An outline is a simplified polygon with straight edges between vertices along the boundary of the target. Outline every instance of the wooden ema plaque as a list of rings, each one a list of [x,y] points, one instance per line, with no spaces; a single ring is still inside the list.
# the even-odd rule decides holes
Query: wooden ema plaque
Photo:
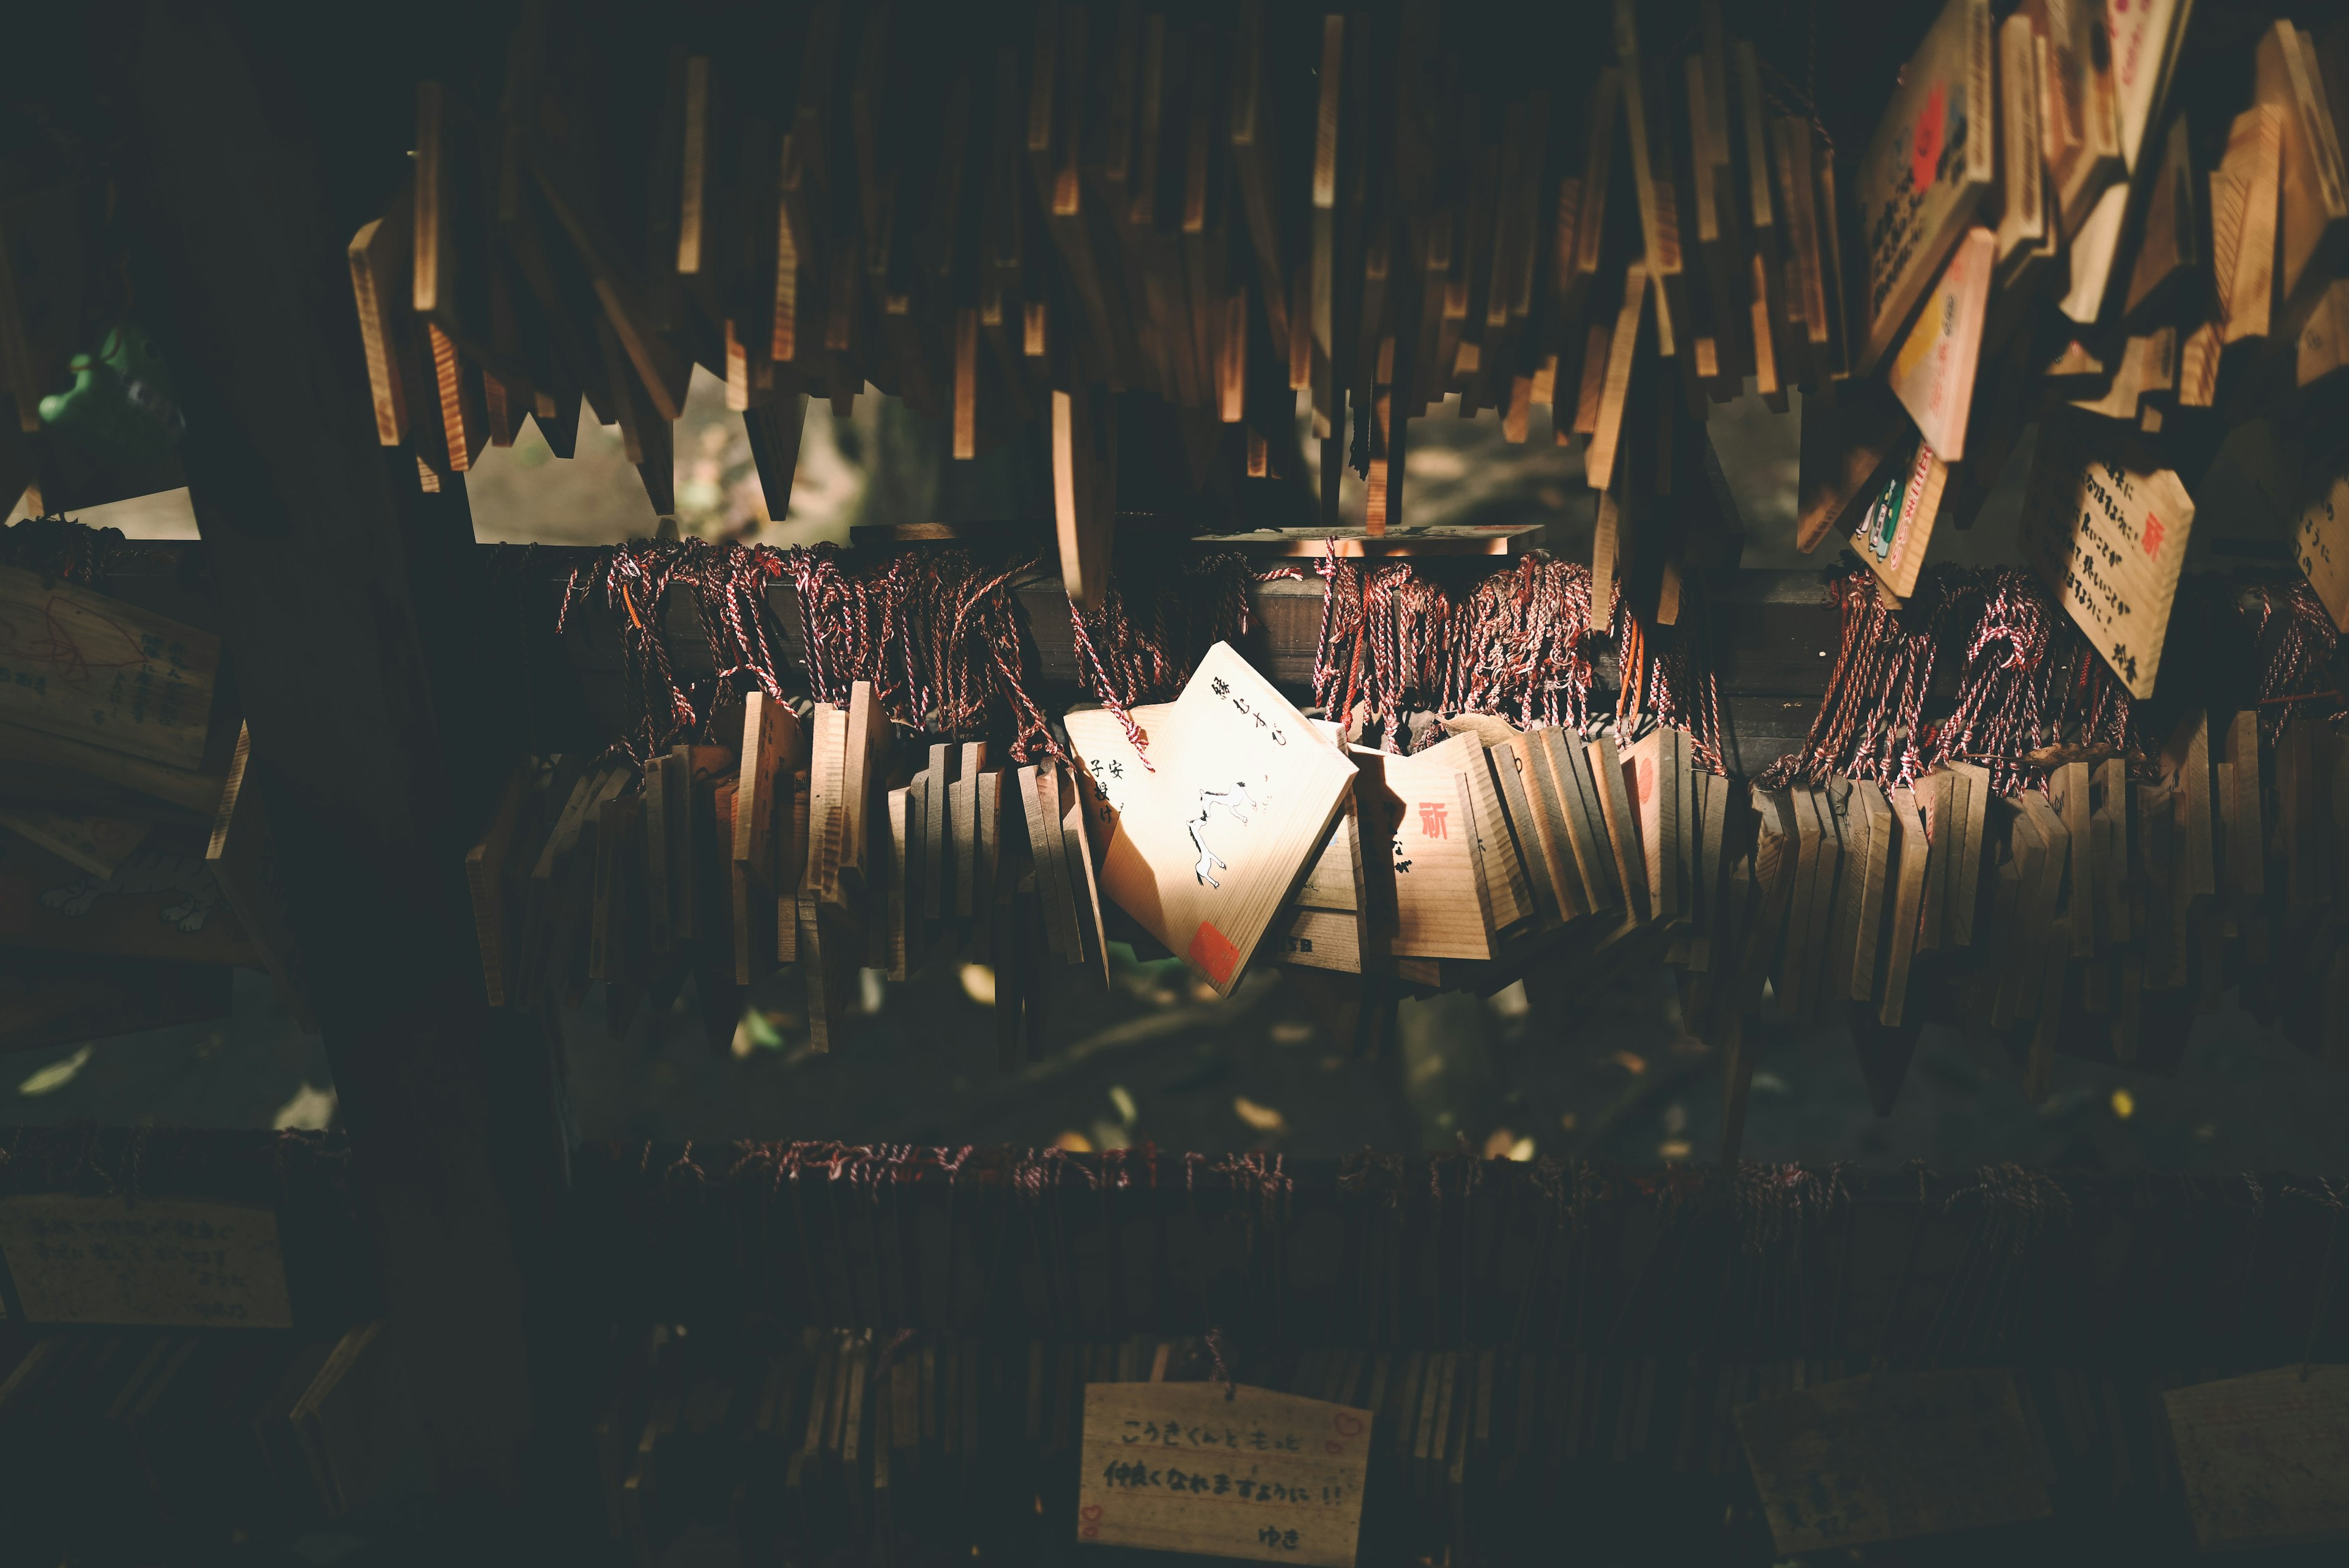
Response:
[[[2048,1463],[2028,1425],[2013,1378],[2003,1370],[1952,1370],[1867,1376],[1817,1386],[1737,1408],[1734,1417],[1778,1551],[1784,1555],[1836,1549],[2048,1517]]]
[[[197,769],[203,761],[219,659],[218,639],[121,601],[12,567],[0,567],[0,717],[32,729],[182,769]]]
[[[23,1318],[31,1323],[172,1327],[287,1328],[293,1326],[275,1213],[267,1208],[220,1202],[150,1199],[132,1204],[124,1199],[39,1194],[0,1199],[0,1247]]]
[[[1118,727],[1092,721],[1071,742],[1113,814],[1099,866],[1099,888],[1223,995],[1229,995],[1275,916],[1315,860],[1352,783],[1355,768],[1228,644],[1211,648],[1178,701],[1153,716],[1143,756],[1133,753]]]
[[[1372,1423],[1372,1412],[1243,1385],[1153,1382],[1088,1385],[1086,1392],[1076,1535],[1081,1542],[1340,1568],[1355,1563]]]
[[[2300,566],[2338,628],[2349,628],[2349,472],[2330,477],[2304,504],[2294,529],[2295,552]]]
[[[1866,271],[1867,336],[1855,371],[1867,372],[1896,340],[1995,181],[1990,6],[1987,0],[1950,0],[1909,65],[1860,165],[1856,193]]]
[[[2093,432],[2074,416],[2050,419],[2043,425],[2020,524],[2022,553],[2037,567],[2069,615],[2137,699],[2153,694],[2168,623],[2196,507],[2175,472],[2154,466],[2122,432]]]
[[[2163,1396],[2181,1481],[2199,1546],[2204,1551],[2274,1546],[2349,1538],[2349,1366],[2290,1366],[2169,1391]]]

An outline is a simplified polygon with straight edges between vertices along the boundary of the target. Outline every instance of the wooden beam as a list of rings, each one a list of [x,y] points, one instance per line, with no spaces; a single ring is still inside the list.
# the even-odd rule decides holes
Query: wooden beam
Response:
[[[285,54],[264,54],[226,11],[199,5],[125,11],[92,40],[115,98],[142,314],[174,369],[189,420],[181,458],[222,599],[228,650],[252,732],[252,771],[276,832],[316,1011],[357,1155],[356,1174],[385,1280],[389,1317],[443,1495],[487,1501],[517,1495],[533,1406],[523,1316],[523,1271],[491,1135],[507,1118],[490,1064],[516,1055],[485,1003],[467,918],[461,851],[510,756],[492,701],[471,690],[487,654],[471,628],[480,568],[460,479],[420,494],[412,451],[378,447],[333,190],[368,178],[342,139],[304,112],[345,112],[310,93]],[[533,1142],[534,1201],[561,1179]],[[560,1127],[533,1062],[540,1111],[531,1129]]]

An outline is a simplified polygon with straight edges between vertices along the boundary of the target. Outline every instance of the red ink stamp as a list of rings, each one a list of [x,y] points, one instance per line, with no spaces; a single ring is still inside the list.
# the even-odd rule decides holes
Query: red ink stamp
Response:
[[[1936,83],[1929,93],[1913,130],[1911,157],[1911,179],[1916,191],[1921,192],[1934,183],[1943,146],[1946,117],[1946,84]]]
[[[1239,959],[1239,952],[1235,944],[1208,921],[1201,921],[1185,955],[1213,982],[1219,986],[1227,983]]]

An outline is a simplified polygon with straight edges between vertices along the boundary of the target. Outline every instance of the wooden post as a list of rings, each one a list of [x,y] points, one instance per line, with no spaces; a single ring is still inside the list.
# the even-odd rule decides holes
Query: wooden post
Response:
[[[196,516],[216,575],[231,663],[251,729],[253,765],[275,827],[315,1002],[357,1157],[356,1176],[386,1283],[389,1317],[444,1497],[492,1504],[517,1496],[533,1404],[512,1205],[543,1206],[562,1170],[519,1173],[492,1152],[518,1095],[547,1097],[550,1075],[516,1069],[524,1031],[502,1028],[486,1005],[465,911],[462,845],[520,742],[477,659],[480,560],[460,479],[422,495],[412,452],[378,445],[344,253],[347,211],[387,195],[401,162],[328,115],[357,119],[326,97],[341,65],[316,52],[317,80],[300,80],[297,60],[261,53],[251,28],[208,6],[151,5],[116,12],[89,33],[94,61],[117,95],[125,139],[126,201],[138,231],[139,308],[172,367],[188,420],[182,455]],[[533,1167],[547,1166],[543,1136],[525,1139]]]

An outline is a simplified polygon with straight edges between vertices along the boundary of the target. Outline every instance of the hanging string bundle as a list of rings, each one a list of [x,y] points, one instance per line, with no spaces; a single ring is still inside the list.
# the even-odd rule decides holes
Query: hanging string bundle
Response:
[[[1251,620],[1247,590],[1250,582],[1302,576],[1295,566],[1253,574],[1244,556],[1224,552],[1170,570],[1143,574],[1153,587],[1143,613],[1134,615],[1120,585],[1112,579],[1100,611],[1088,615],[1071,601],[1070,610],[1079,675],[1119,721],[1147,764],[1146,742],[1128,712],[1133,706],[1174,696],[1210,646],[1245,637]]]
[[[206,553],[178,548],[172,544],[129,540],[118,527],[94,528],[59,514],[29,517],[0,530],[0,564],[90,587],[114,576],[178,576],[183,580],[202,580],[209,576]]]
[[[1954,621],[1979,603],[1977,575],[1964,568],[1940,566],[1924,574],[1907,606],[1895,608],[1877,591],[1875,576],[1861,567],[1833,577],[1828,590],[1840,613],[1839,648],[1805,747],[1778,759],[1757,780],[1765,788],[1825,782],[1830,775],[1871,780],[1889,788],[1912,783],[1935,760],[1923,711],[1932,686],[1938,653]]]
[[[1591,629],[1590,576],[1588,566],[1536,554],[1524,557],[1513,570],[1484,578],[1460,606],[1441,706],[1444,712],[1485,712],[1507,719],[1521,728],[1564,725],[1586,732],[1590,723],[1589,699],[1597,671],[1584,647]]]
[[[1699,763],[1712,773],[1725,775],[1718,676],[1704,639],[1704,616],[1691,603],[1685,603],[1674,627],[1651,628],[1618,596],[1616,622],[1620,678],[1616,715],[1619,731],[1641,714],[1688,732]],[[1694,594],[1692,583],[1683,593]]]
[[[2341,637],[2323,604],[2305,578],[2295,577],[2285,583],[2255,585],[2245,591],[2243,606],[2262,659],[2260,696],[2261,741],[2271,745],[2292,719],[2303,710],[2342,718],[2344,706],[2331,668]]]
[[[764,599],[767,587],[783,569],[781,558],[768,549],[689,541],[636,541],[614,547],[593,562],[575,568],[565,584],[556,629],[561,634],[575,607],[598,602],[618,628],[630,715],[628,727],[612,749],[639,763],[681,737],[691,737],[705,724],[719,693],[739,690],[745,678],[771,696],[781,696],[776,649],[768,629]],[[663,616],[671,587],[688,591],[703,635],[712,674],[689,682],[679,680],[664,635]]]
[[[1313,702],[1367,742],[1374,726],[1382,749],[1400,752],[1407,713],[1437,709],[1444,701],[1452,645],[1453,607],[1443,587],[1417,575],[1407,563],[1392,563],[1367,573],[1355,562],[1325,556],[1317,567],[1325,583],[1325,604],[1313,674]],[[1423,741],[1443,738],[1432,726]]]
[[[2128,760],[2133,773],[2143,768],[2146,750],[2133,726],[2130,694],[2055,603],[2036,574],[2025,568],[1999,567],[1982,574],[1982,611],[1968,639],[1955,708],[1938,730],[1929,763],[1962,759],[1987,767],[1998,792],[2010,794],[2045,784],[2046,767],[2032,754],[2054,745],[2107,750]]]
[[[1009,753],[1022,763],[1057,753],[1043,711],[1031,693],[1030,646],[1019,616],[1015,586],[1041,570],[1036,559],[983,570],[965,550],[903,553],[856,573],[835,545],[821,545],[790,551],[785,558],[799,595],[810,691],[816,700],[844,706],[856,681],[870,681],[884,712],[896,724],[941,735],[971,736],[985,733],[999,701],[1016,730]]]

